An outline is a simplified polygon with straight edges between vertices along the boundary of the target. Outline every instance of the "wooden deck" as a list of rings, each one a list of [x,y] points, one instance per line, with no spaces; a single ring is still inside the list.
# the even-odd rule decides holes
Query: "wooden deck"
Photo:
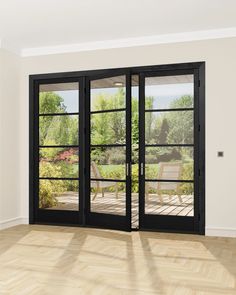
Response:
[[[154,194],[150,194],[149,198],[146,202],[145,213],[149,214],[158,215],[193,216],[193,195],[183,195],[181,204],[177,196],[171,196],[173,197],[165,196],[163,198],[163,204],[161,204],[159,198]],[[94,201],[91,201],[91,211],[94,212],[105,213],[119,215],[125,215],[125,193],[119,193],[119,198],[117,199],[114,193],[105,193],[103,198],[102,194],[98,194]],[[57,206],[52,207],[51,209],[64,210],[78,210],[79,205],[78,202],[78,197],[77,193],[71,192],[63,195],[57,198],[58,202]],[[132,227],[137,229],[138,225],[138,194],[133,192],[132,197]]]

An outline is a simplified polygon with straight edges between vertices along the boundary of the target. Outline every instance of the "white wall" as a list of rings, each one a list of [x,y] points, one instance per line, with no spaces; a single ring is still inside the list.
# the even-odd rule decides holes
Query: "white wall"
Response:
[[[11,134],[16,134],[19,127],[19,146],[14,146],[10,149],[15,152],[10,162],[10,168],[6,167],[8,172],[5,176],[4,192],[13,195],[17,190],[20,203],[20,216],[28,218],[28,131],[29,127],[28,114],[28,78],[29,74],[87,70],[94,69],[132,66],[153,65],[172,63],[180,63],[194,61],[206,61],[206,226],[208,234],[225,235],[236,235],[236,190],[235,186],[236,148],[236,137],[234,136],[236,123],[235,111],[236,107],[235,87],[236,83],[236,38],[199,41],[185,43],[169,44],[142,47],[101,50],[75,53],[51,55],[38,57],[26,57],[22,59],[20,94],[20,104],[15,102],[18,98],[13,96],[17,92],[10,88],[7,92],[8,98],[14,97],[14,102],[6,103],[3,116],[8,124],[4,123],[7,128],[3,129],[4,142],[10,142],[15,144],[15,138]],[[217,150],[223,150],[225,154],[224,158],[217,158]],[[19,161],[19,171],[14,171],[15,165]],[[20,125],[14,124],[20,114]],[[14,177],[14,187],[9,176]],[[4,148],[10,155],[7,144]],[[7,113],[6,109],[11,110],[11,116]],[[4,158],[5,167],[8,160]],[[16,204],[15,213],[18,213]]]
[[[20,58],[17,56],[4,50],[0,49],[0,228],[14,224],[19,221],[20,213],[20,200],[21,196],[20,191],[20,181],[19,177],[20,173],[19,164],[20,149],[19,144],[20,138],[19,134],[20,126],[19,100],[20,86]]]

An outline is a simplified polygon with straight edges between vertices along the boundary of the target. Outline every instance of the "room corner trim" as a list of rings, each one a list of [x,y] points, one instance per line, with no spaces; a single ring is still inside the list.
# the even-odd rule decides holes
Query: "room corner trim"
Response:
[[[232,228],[216,227],[206,227],[206,236],[224,237],[236,237],[236,228]]]
[[[17,225],[24,224],[28,224],[28,218],[24,217],[18,217],[9,219],[1,221],[0,222],[0,230],[1,230],[12,227]]]

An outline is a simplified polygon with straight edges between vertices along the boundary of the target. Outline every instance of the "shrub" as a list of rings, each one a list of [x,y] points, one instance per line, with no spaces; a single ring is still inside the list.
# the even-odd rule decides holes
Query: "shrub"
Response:
[[[146,164],[150,164],[157,163],[157,160],[155,155],[150,154],[146,154],[145,156],[145,160]]]
[[[120,152],[115,152],[114,154],[114,151],[112,151],[109,156],[109,160],[110,164],[122,164],[126,162],[126,155],[124,153]]]
[[[56,205],[57,204],[57,200],[56,199],[53,191],[53,187],[51,183],[51,181],[47,180],[42,180],[40,181],[39,192],[39,207],[42,208],[48,208]]]
[[[134,164],[136,165],[132,165],[132,193],[138,193],[139,191],[139,169],[138,164]]]
[[[59,181],[42,180],[40,181],[39,190],[39,204],[40,208],[46,208],[50,207],[55,206],[57,202],[56,197],[59,193],[63,192],[64,188],[65,189],[63,181],[57,180]],[[42,162],[40,166],[40,176],[43,177],[60,177],[61,175],[61,167],[56,167],[52,164],[47,162]]]

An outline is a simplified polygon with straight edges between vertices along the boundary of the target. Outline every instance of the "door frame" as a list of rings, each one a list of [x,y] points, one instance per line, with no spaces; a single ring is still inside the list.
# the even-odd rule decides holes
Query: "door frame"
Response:
[[[125,189],[126,195],[126,213],[124,216],[112,214],[108,214],[96,212],[91,212],[91,202],[90,181],[91,183],[90,171],[91,161],[90,152],[86,153],[85,162],[85,225],[93,227],[98,227],[131,231],[131,76],[129,70],[123,70],[118,69],[114,70],[110,70],[109,73],[105,73],[87,76],[86,78],[85,113],[85,131],[86,135],[85,150],[90,151],[91,149],[91,138],[90,136],[91,132],[90,128],[91,118],[91,91],[90,82],[96,80],[119,76],[125,76],[126,84],[125,82],[126,94],[125,114],[126,122],[126,142],[125,146],[126,154],[126,163],[125,161],[126,171],[125,173],[126,177],[125,181],[126,191]],[[113,180],[111,181],[119,182],[119,180]],[[103,111],[99,111],[99,113],[103,113]]]
[[[79,90],[79,95],[78,100],[79,112],[73,113],[57,114],[59,113],[46,114],[46,116],[54,116],[75,115],[79,115],[78,125],[79,123],[78,134],[78,145],[72,146],[68,145],[70,147],[79,148],[79,159],[83,159],[84,147],[84,139],[81,135],[83,130],[83,126],[84,114],[80,110],[84,108],[84,98],[82,89],[84,88],[84,82],[82,77],[59,77],[55,78],[44,78],[30,83],[30,90],[33,94],[34,99],[30,99],[30,108],[35,116],[31,117],[29,128],[30,128],[30,141],[34,145],[30,145],[29,154],[29,181],[30,196],[29,203],[30,207],[29,222],[34,223],[46,224],[79,225],[83,225],[83,214],[82,210],[75,211],[67,210],[45,210],[39,208],[39,198],[38,194],[40,177],[39,176],[39,152],[40,148],[39,139],[39,120],[40,116],[39,111],[39,86],[45,84],[70,83],[78,83],[79,85],[78,92]],[[78,178],[60,178],[46,177],[43,179],[62,180],[78,180],[79,185],[78,196],[79,205],[83,208],[83,197],[84,193],[83,176],[83,169],[84,165],[83,160],[80,163],[79,173]],[[67,147],[67,145],[52,146],[43,146],[51,148],[63,147]]]
[[[139,88],[139,132],[140,136],[139,147],[139,212],[139,228],[145,230],[145,229],[162,231],[175,232],[200,233],[201,229],[201,203],[200,205],[201,196],[199,190],[201,182],[202,172],[200,168],[201,166],[201,154],[202,136],[201,132],[203,128],[200,121],[200,111],[199,106],[200,100],[199,89],[201,86],[203,81],[198,69],[193,68],[183,69],[175,69],[175,67],[171,67],[170,69],[163,71],[154,71],[146,73],[144,72],[140,73]],[[185,182],[194,183],[194,217],[180,216],[175,216],[152,214],[145,214],[145,200],[146,202],[145,193],[145,146],[146,148],[145,139],[145,78],[154,77],[174,76],[176,75],[193,75],[194,97],[194,105],[192,109],[187,109],[183,108],[179,109],[169,109],[169,112],[176,111],[193,111],[193,122],[194,126],[193,145],[170,144],[170,146],[193,146],[194,162],[194,180],[177,180],[172,182]],[[169,146],[167,144],[157,144],[154,146]],[[160,109],[161,110],[152,110],[155,112],[164,111]],[[171,180],[166,179],[166,182],[170,182]],[[168,112],[168,109],[163,110]]]
[[[35,206],[37,199],[35,195],[35,190],[37,187],[35,179],[37,175],[37,170],[36,172],[38,158],[36,156],[38,147],[36,138],[38,125],[36,119],[37,113],[36,88],[38,84],[45,80],[70,79],[81,79],[83,86],[80,94],[85,102],[85,77],[91,77],[97,75],[108,75],[113,73],[116,71],[129,71],[131,75],[140,75],[141,72],[146,73],[156,71],[160,72],[175,70],[184,70],[191,69],[198,71],[199,77],[198,83],[199,99],[199,129],[200,127],[199,136],[199,186],[199,227],[196,233],[203,234],[205,233],[205,61],[197,62],[159,65],[119,68],[92,70],[68,72],[29,75],[29,224],[40,223],[52,224],[51,222],[40,222],[37,218],[35,210]],[[61,220],[58,222],[54,222],[53,224],[60,225],[79,225],[77,224],[65,223]],[[84,210],[82,213],[82,220],[81,225],[86,227],[85,212]],[[83,196],[81,202],[85,201],[85,191],[83,188]],[[83,182],[83,186],[85,189],[85,183]],[[82,147],[85,148],[85,142]]]

